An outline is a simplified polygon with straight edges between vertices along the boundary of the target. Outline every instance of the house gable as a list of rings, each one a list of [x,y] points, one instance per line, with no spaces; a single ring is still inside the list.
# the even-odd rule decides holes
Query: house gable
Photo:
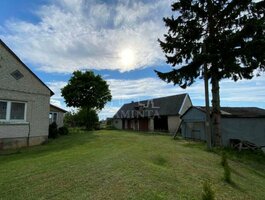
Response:
[[[186,94],[186,95],[179,110],[179,114],[180,116],[184,114],[192,105],[192,102],[188,94]]]
[[[199,108],[192,106],[194,107],[190,107],[182,116],[181,119],[188,122],[199,121],[205,121],[205,112]]]
[[[50,96],[54,94],[28,67],[24,64],[6,44],[1,40],[0,41],[0,77],[0,90],[4,91],[13,91],[25,93],[38,94]]]

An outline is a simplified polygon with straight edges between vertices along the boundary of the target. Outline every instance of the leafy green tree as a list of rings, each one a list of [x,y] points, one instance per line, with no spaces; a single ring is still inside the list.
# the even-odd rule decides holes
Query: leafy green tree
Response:
[[[164,41],[159,40],[160,45],[166,56],[167,63],[172,65],[174,69],[170,72],[164,73],[155,71],[162,80],[176,84],[184,88],[193,84],[197,78],[205,73],[211,82],[212,88],[212,114],[213,132],[215,135],[215,145],[221,146],[220,113],[220,105],[219,82],[225,78],[229,78],[235,81],[239,79],[250,79],[254,76],[265,70],[265,20],[264,16],[265,10],[265,1],[255,2],[248,0],[180,0],[172,4],[172,9],[177,15],[164,19],[165,24],[168,29],[168,33],[164,35]]]
[[[76,113],[72,111],[68,112],[64,115],[64,124],[69,127],[76,127],[78,122],[76,121],[78,121],[77,118],[77,113]]]
[[[106,103],[111,100],[112,97],[107,83],[100,75],[96,75],[91,71],[87,71],[83,72],[79,71],[75,71],[70,79],[68,83],[61,91],[67,105],[67,106],[72,107],[80,108],[82,110],[86,110],[87,116],[87,121],[86,126],[89,130],[90,126],[90,121],[89,119],[91,110],[97,111],[103,109]]]
[[[86,126],[86,128],[90,130],[97,129],[97,126],[99,122],[99,120],[97,112],[95,110],[91,109],[90,110],[85,108],[86,109],[81,109],[76,113],[76,117],[78,126]]]
[[[97,128],[99,121],[98,115],[96,111],[91,109],[89,110],[80,108],[77,112],[67,112],[65,116],[64,117],[64,124],[71,127],[82,127],[86,126],[86,128],[90,130],[97,129],[98,127]]]

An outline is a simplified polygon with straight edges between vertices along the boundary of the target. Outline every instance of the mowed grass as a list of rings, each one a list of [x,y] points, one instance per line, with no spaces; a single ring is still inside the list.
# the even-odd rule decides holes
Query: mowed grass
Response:
[[[0,199],[94,199],[194,199],[201,199],[203,181],[210,180],[217,199],[254,199],[261,200],[265,198],[265,162],[253,160],[242,162],[236,158],[228,161],[232,171],[233,184],[229,184],[223,181],[223,169],[220,163],[221,159],[220,155],[206,151],[205,144],[182,140],[173,140],[168,136],[132,132],[104,130],[92,132],[78,131],[72,130],[70,135],[51,141],[45,145],[23,149],[16,153],[9,155],[0,155]]]

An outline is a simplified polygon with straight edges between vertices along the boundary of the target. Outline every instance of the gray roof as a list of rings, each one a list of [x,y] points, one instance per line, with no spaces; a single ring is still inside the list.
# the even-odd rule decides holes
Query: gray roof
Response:
[[[222,107],[221,109],[226,112],[230,113],[230,115],[234,116],[251,117],[261,117],[261,116],[265,117],[265,110],[260,108],[254,107]]]
[[[265,110],[257,107],[221,107],[221,113],[222,117],[230,117],[253,118],[265,117]],[[197,106],[193,106],[196,108],[204,112],[205,112],[205,107]]]
[[[152,99],[124,104],[114,116],[114,118],[136,118],[143,117],[164,116],[170,116],[179,115],[181,108],[187,94],[179,94],[181,95],[177,95],[164,97]]]
[[[54,110],[65,113],[69,111],[67,111],[59,107],[52,104],[50,104],[50,111],[54,111]]]

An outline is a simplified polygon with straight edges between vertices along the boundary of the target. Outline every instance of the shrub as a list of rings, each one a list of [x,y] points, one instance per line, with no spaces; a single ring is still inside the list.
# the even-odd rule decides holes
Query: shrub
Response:
[[[58,129],[59,136],[60,135],[68,135],[69,131],[67,127],[65,126],[61,127]]]
[[[49,127],[49,133],[48,137],[51,138],[57,138],[58,136],[58,131],[56,122],[54,122],[50,124]]]
[[[213,192],[210,182],[209,184],[209,181],[205,181],[203,185],[203,187],[202,200],[213,200],[215,199],[214,195],[215,196],[214,190]]]

